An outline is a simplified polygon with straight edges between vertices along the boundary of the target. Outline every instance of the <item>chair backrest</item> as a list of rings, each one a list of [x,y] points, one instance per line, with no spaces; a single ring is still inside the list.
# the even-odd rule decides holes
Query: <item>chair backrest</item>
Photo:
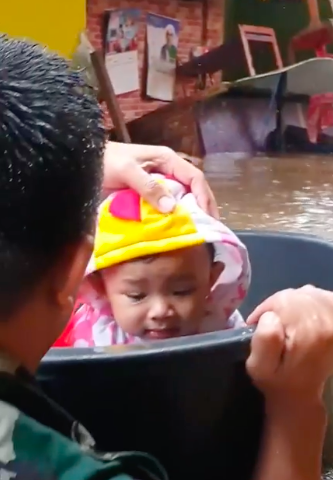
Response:
[[[283,64],[275,33],[274,29],[267,27],[248,25],[238,25],[241,39],[250,76],[255,76],[256,72],[253,63],[253,58],[251,53],[250,44],[251,41],[269,43],[272,45],[277,69],[283,68]]]

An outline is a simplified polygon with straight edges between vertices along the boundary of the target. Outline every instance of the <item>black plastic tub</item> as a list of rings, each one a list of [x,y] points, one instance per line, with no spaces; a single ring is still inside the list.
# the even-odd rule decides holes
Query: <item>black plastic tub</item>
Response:
[[[158,457],[168,470],[171,480],[219,480],[224,479],[251,480],[259,449],[263,423],[263,404],[261,396],[252,385],[245,372],[245,364],[253,330],[243,329],[157,342],[149,346],[103,350],[83,349],[54,349],[44,359],[38,376],[44,389],[83,423],[95,437],[100,448],[108,450],[145,450]],[[253,279],[250,292],[242,310],[246,316],[261,300],[277,290],[311,283],[324,288],[333,289],[333,245],[315,237],[263,232],[237,232],[248,246],[253,267]]]

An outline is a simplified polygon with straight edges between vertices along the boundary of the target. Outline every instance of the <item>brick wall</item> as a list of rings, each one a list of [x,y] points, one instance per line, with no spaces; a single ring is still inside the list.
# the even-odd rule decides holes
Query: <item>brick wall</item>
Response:
[[[140,81],[142,77],[142,66],[144,57],[145,39],[145,12],[151,12],[179,19],[181,23],[178,51],[180,61],[187,61],[190,48],[201,44],[202,24],[202,1],[156,0],[87,0],[87,26],[94,44],[95,48],[101,48],[102,41],[101,34],[102,15],[106,9],[133,7],[141,9],[142,13],[139,32],[139,49]],[[165,102],[146,100],[141,99],[141,92],[137,91],[118,96],[118,100],[126,121],[130,121],[166,105]],[[208,0],[208,11],[207,34],[210,48],[220,44],[223,36],[223,0]],[[178,81],[175,90],[177,98],[184,96],[184,90]],[[191,91],[193,83],[190,79],[186,84],[186,94]]]

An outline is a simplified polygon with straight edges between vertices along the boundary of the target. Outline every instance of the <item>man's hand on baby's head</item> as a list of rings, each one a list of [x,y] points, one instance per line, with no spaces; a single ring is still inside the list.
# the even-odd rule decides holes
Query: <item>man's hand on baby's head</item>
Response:
[[[155,172],[173,176],[180,182],[190,187],[200,207],[215,218],[219,218],[218,208],[213,194],[203,174],[200,170],[180,156],[170,148],[161,146],[125,144],[109,142],[106,147],[104,159],[104,189],[131,188],[138,192],[142,197],[158,210],[163,213],[169,213],[175,208],[176,202],[165,187],[154,179],[148,172]]]
[[[258,324],[253,337],[250,356],[247,362],[247,370],[255,383],[265,395],[267,400],[277,401],[299,401],[314,400],[321,397],[324,384],[333,371],[333,293],[310,286],[306,286],[299,289],[282,291],[275,294],[262,303],[248,318],[248,325]]]

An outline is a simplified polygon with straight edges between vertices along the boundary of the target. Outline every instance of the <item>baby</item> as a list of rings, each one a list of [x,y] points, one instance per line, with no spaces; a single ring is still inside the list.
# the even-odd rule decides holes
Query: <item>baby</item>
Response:
[[[99,210],[94,250],[79,296],[80,303],[64,333],[55,346],[73,346],[77,347],[102,346],[171,338],[243,326],[244,322],[237,309],[246,295],[250,280],[250,266],[246,248],[235,235],[223,224],[205,213],[199,208],[193,195],[181,184],[173,179],[156,175],[161,181],[165,182],[177,201],[177,205],[173,213],[165,215],[156,211],[132,190],[125,190],[114,193],[102,202]]]

